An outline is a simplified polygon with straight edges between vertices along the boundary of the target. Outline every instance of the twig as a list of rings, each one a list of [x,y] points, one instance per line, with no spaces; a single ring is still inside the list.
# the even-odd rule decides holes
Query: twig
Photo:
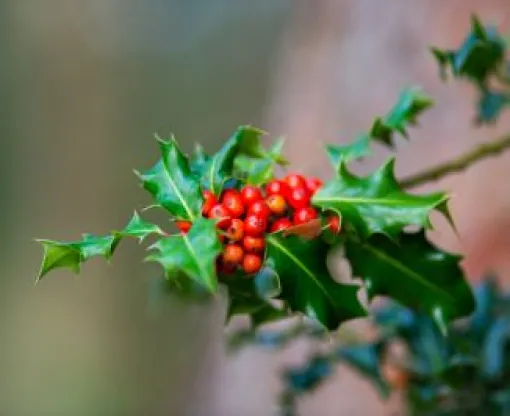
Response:
[[[403,188],[412,188],[430,182],[438,180],[450,174],[462,171],[477,162],[491,156],[497,155],[510,147],[510,135],[507,135],[495,140],[478,146],[464,154],[449,161],[405,178],[399,182]]]

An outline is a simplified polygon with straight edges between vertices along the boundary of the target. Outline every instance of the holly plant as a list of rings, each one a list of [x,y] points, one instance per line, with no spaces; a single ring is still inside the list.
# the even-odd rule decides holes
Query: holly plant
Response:
[[[449,196],[442,192],[422,194],[408,193],[401,185],[394,172],[395,160],[392,156],[379,168],[367,176],[359,176],[351,169],[351,162],[369,156],[371,142],[379,142],[392,148],[399,135],[407,138],[407,129],[415,123],[419,115],[432,105],[432,100],[417,87],[404,90],[390,113],[376,119],[369,131],[347,146],[329,145],[326,149],[332,163],[332,177],[325,181],[293,171],[277,178],[276,172],[287,168],[288,163],[282,153],[283,141],[279,140],[268,148],[263,144],[265,132],[252,126],[239,126],[215,154],[208,154],[198,145],[190,156],[182,152],[175,137],[157,140],[161,157],[151,168],[135,172],[143,187],[154,199],[152,206],[165,210],[180,232],[171,234],[158,225],[148,222],[136,212],[124,228],[103,236],[85,235],[79,240],[68,242],[39,240],[45,250],[39,280],[52,270],[65,267],[78,272],[82,264],[94,256],[111,257],[122,239],[132,237],[143,243],[148,236],[157,239],[148,246],[147,260],[159,263],[170,286],[181,295],[216,295],[220,284],[228,289],[228,318],[237,315],[249,315],[254,326],[297,314],[304,315],[329,330],[335,330],[345,321],[366,316],[367,309],[359,300],[360,284],[335,281],[327,263],[332,250],[342,247],[356,277],[361,279],[369,299],[379,295],[388,296],[431,317],[444,332],[452,320],[470,314],[474,307],[473,297],[459,264],[460,256],[448,253],[428,241],[425,231],[431,228],[430,214],[437,211],[451,221],[447,205]],[[413,225],[418,231],[407,231]]]
[[[373,315],[378,336],[368,342],[335,342],[327,350],[312,354],[304,365],[285,369],[282,374],[286,386],[281,398],[282,415],[296,415],[296,399],[305,394],[311,393],[329,379],[337,365],[343,362],[365,377],[385,399],[393,390],[402,391],[406,399],[404,406],[408,415],[425,416],[506,415],[510,410],[510,298],[508,292],[503,294],[493,278],[487,278],[476,289],[477,310],[470,318],[453,323],[447,338],[442,335],[433,321],[422,313],[412,311],[395,303],[391,303],[375,311]],[[395,344],[405,347],[405,354],[395,354]],[[302,327],[301,334],[309,334]]]
[[[476,16],[471,17],[471,31],[458,49],[442,49],[435,47],[431,49],[439,65],[441,77],[446,80],[449,71],[454,78],[469,80],[474,84],[478,92],[477,116],[476,120],[479,124],[495,122],[502,111],[510,106],[510,61],[508,57],[508,43],[509,39],[500,34],[496,27],[489,25],[484,26]]]

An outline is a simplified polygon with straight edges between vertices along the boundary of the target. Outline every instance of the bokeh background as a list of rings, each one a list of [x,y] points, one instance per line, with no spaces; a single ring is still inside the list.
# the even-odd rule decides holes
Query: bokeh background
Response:
[[[172,298],[150,303],[151,278],[159,272],[156,266],[139,263],[144,251],[131,241],[121,245],[111,265],[96,259],[85,266],[79,279],[64,270],[33,287],[42,252],[32,238],[74,239],[84,232],[103,233],[123,226],[135,209],[149,202],[131,170],[150,166],[158,155],[153,135],[174,133],[187,151],[198,141],[213,152],[238,124],[254,124],[288,139],[285,147],[290,160],[304,172],[325,177],[330,174],[320,147],[325,141],[346,141],[367,127],[374,116],[387,112],[403,87],[418,84],[437,99],[437,106],[422,118],[421,128],[413,130],[413,141],[399,144],[397,173],[406,174],[449,158],[509,129],[508,116],[496,127],[473,128],[474,94],[469,85],[439,82],[436,65],[427,51],[428,44],[455,48],[467,32],[472,11],[507,30],[510,8],[508,1],[440,0],[259,0],[254,2],[234,0],[87,0],[1,0],[0,5],[0,137],[1,237],[0,242],[0,413],[11,415],[119,415],[262,416],[275,414],[274,398],[279,389],[278,366],[303,360],[307,345],[296,345],[277,355],[250,348],[233,358],[226,355],[222,335],[224,305],[220,300],[209,306],[184,305]],[[510,278],[510,190],[507,179],[510,159],[508,154],[479,164],[466,174],[453,176],[423,189],[445,188],[454,194],[452,206],[460,237],[453,235],[438,219],[434,239],[445,247],[466,253],[465,267],[473,282],[492,269],[505,281]],[[387,410],[367,384],[341,367],[333,383],[302,403],[303,414],[328,415],[386,414]],[[381,152],[358,171],[374,168],[388,154]]]

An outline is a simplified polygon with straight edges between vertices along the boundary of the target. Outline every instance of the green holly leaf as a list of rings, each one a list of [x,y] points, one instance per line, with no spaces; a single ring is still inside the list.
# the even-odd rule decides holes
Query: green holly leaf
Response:
[[[433,100],[418,87],[413,87],[405,90],[401,93],[397,102],[387,115],[381,118],[376,118],[370,130],[369,135],[373,140],[378,141],[390,147],[394,147],[394,134],[398,133],[405,138],[408,138],[407,127],[416,125],[418,116],[426,110],[433,106]]]
[[[347,163],[354,160],[360,160],[370,155],[370,136],[367,134],[362,134],[350,144],[344,145],[327,145],[326,150],[329,161],[334,166],[336,171],[338,171],[339,167],[342,162]]]
[[[79,272],[82,263],[95,256],[102,256],[108,259],[111,257],[119,241],[119,237],[114,235],[104,236],[96,236],[89,234],[84,234],[82,240],[71,242],[60,242],[51,240],[41,239],[36,240],[43,245],[44,255],[42,265],[37,280],[38,283],[49,271],[59,268],[66,268],[70,269],[75,273]]]
[[[158,225],[144,221],[139,215],[136,211],[135,211],[131,219],[125,228],[121,231],[116,234],[122,237],[130,237],[137,238],[141,242],[146,238],[151,235],[164,235],[164,233]]]
[[[387,343],[384,339],[376,342],[362,345],[343,346],[338,348],[335,352],[337,359],[345,362],[354,369],[360,373],[370,381],[378,390],[383,397],[388,397],[391,389],[381,373],[382,365]]]
[[[293,311],[302,313],[317,321],[328,329],[334,330],[344,321],[355,318],[365,316],[366,312],[358,300],[357,296],[358,286],[337,283],[332,277],[328,269],[327,263],[328,245],[320,239],[306,240],[294,235],[285,237],[280,233],[267,235],[266,244],[266,264],[275,270],[281,281],[281,293],[278,298],[284,301]]]
[[[193,154],[189,162],[191,172],[200,179],[202,177],[206,168],[210,162],[211,157],[205,153],[204,148],[200,144],[196,144]]]
[[[348,171],[345,163],[341,163],[337,178],[325,184],[315,195],[312,200],[312,204],[326,210],[336,211],[341,216],[342,220],[352,225],[364,238],[376,233],[381,233],[393,238],[405,227],[409,225],[416,225],[431,228],[429,217],[432,210],[437,209],[449,218],[447,207],[447,196],[443,193],[435,193],[424,195],[414,195],[404,192],[398,184],[394,174],[394,160],[392,157],[387,163],[370,175],[365,177],[358,177]]]
[[[203,200],[199,182],[196,177],[191,171],[187,157],[180,150],[174,136],[168,141],[158,139],[159,146],[162,156],[160,160],[149,170],[143,173],[135,172],[142,181],[144,187],[155,199],[157,204],[170,212],[176,219],[192,221],[201,215]]]
[[[257,160],[266,156],[266,152],[261,143],[260,138],[265,132],[251,126],[240,126],[236,131],[217,153],[207,162],[202,175],[202,187],[211,190],[216,196],[220,195],[225,182],[233,176],[234,172],[234,163],[237,156],[242,155]]]
[[[406,306],[425,313],[432,318],[443,332],[451,320],[471,314],[475,307],[474,297],[459,265],[462,256],[449,253],[438,248],[427,241],[424,230],[416,233],[401,233],[398,245],[382,235],[374,235],[365,242],[351,237],[345,243],[346,258],[350,261],[353,275],[364,280],[369,300],[378,295],[385,295]]]
[[[274,176],[274,170],[277,165],[284,165],[288,164],[287,160],[282,156],[282,152],[284,141],[283,139],[279,139],[269,150],[265,156],[261,158],[255,158],[244,155],[237,156],[235,160],[235,176],[242,179],[245,183],[256,186],[260,186],[270,181]]]
[[[162,265],[171,280],[173,275],[178,275],[183,273],[193,280],[200,284],[210,292],[215,294],[218,285],[215,267],[215,260],[222,250],[222,246],[218,234],[215,221],[203,218],[200,218],[195,221],[187,234],[180,234],[167,237],[161,239],[149,248],[158,251],[146,257],[148,261],[153,261],[158,262]]]
[[[488,26],[484,27],[476,16],[472,16],[471,21],[471,31],[458,50],[444,50],[433,47],[431,51],[435,57],[439,65],[441,77],[446,78],[448,68],[454,77],[463,78],[467,78],[471,80],[481,87],[486,86],[491,75],[497,73],[504,61],[506,46],[504,40],[495,27]]]
[[[394,135],[397,133],[408,139],[407,127],[416,125],[418,116],[433,105],[433,100],[418,87],[412,87],[402,91],[397,102],[389,112],[385,116],[376,118],[373,123],[368,133],[361,134],[351,143],[344,145],[327,145],[326,150],[329,160],[337,171],[341,163],[347,163],[353,160],[357,160],[362,159],[370,155],[370,145],[373,140],[389,147],[394,147]]]
[[[509,106],[510,106],[510,93],[500,92],[486,89],[486,90],[481,92],[478,104],[476,124],[493,123],[497,120],[503,110]]]

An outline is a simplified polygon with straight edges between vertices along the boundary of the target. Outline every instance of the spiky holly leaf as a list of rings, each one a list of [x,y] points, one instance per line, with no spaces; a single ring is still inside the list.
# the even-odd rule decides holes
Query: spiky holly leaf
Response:
[[[477,124],[494,123],[504,109],[510,106],[510,93],[500,92],[488,89],[481,92],[480,97],[478,101],[477,116],[475,120]]]
[[[219,151],[208,160],[205,163],[202,167],[202,186],[207,189],[211,190],[216,196],[220,195],[226,181],[234,175],[234,169],[235,161],[238,156],[244,156],[252,160],[259,160],[268,157],[267,152],[263,147],[259,138],[266,132],[251,126],[240,126],[232,136],[227,141]]]
[[[335,211],[341,215],[342,220],[350,224],[365,238],[375,233],[382,233],[394,239],[405,226],[414,225],[430,228],[429,216],[432,210],[437,209],[445,214],[449,218],[446,206],[447,196],[443,193],[435,193],[424,195],[414,195],[404,192],[398,184],[394,174],[394,159],[392,158],[378,170],[366,177],[359,177],[349,172],[345,163],[341,163],[337,178],[325,184],[315,195],[311,203],[325,210]]]
[[[281,293],[278,298],[284,301],[295,312],[300,312],[317,321],[325,327],[332,330],[337,328],[344,321],[355,318],[365,316],[366,312],[357,298],[358,286],[337,283],[332,277],[328,269],[327,263],[328,245],[320,239],[306,240],[294,235],[285,237],[280,233],[275,233],[267,236],[266,243],[266,264],[275,270],[281,281]]]
[[[354,276],[359,277],[364,281],[369,299],[379,295],[388,296],[406,306],[425,313],[433,319],[444,332],[448,323],[454,319],[466,316],[473,312],[475,304],[472,292],[459,265],[461,257],[442,250],[428,242],[424,230],[416,233],[401,233],[398,245],[382,235],[375,235],[365,241],[350,237],[345,244],[346,257],[350,262]]]
[[[471,21],[471,31],[461,46],[458,50],[443,50],[439,48],[430,48],[439,65],[441,77],[446,78],[448,68],[454,77],[464,77],[470,79],[481,87],[487,86],[490,76],[496,73],[504,62],[506,46],[504,40],[495,27],[484,27],[476,16],[472,16]]]
[[[218,285],[215,260],[222,250],[222,245],[219,238],[215,220],[200,218],[195,221],[187,234],[180,234],[162,238],[149,248],[157,251],[147,257],[147,261],[153,261],[161,263],[170,280],[174,275],[178,277],[182,273],[201,285],[211,293],[216,293]]]
[[[370,145],[372,141],[376,141],[390,147],[394,147],[394,134],[398,133],[406,138],[408,137],[407,128],[416,124],[418,116],[433,105],[433,100],[418,87],[412,87],[402,91],[397,102],[389,112],[385,116],[376,118],[373,123],[368,133],[361,134],[351,143],[344,145],[330,145],[326,146],[326,152],[331,163],[337,171],[341,163],[347,163],[353,160],[358,160],[370,155]]]
[[[148,222],[142,219],[136,211],[135,211],[131,219],[125,228],[121,231],[116,234],[122,237],[132,237],[137,238],[141,242],[146,238],[151,235],[164,235],[164,233],[158,225]]]
[[[182,152],[179,148],[177,142],[173,136],[169,141],[165,141],[158,138],[159,145],[162,157],[151,169],[143,173],[135,172],[142,181],[144,187],[155,199],[157,204],[167,210],[177,219],[192,221],[199,216],[200,216],[203,202],[199,180],[192,174],[187,157]]]
[[[265,156],[261,158],[255,158],[244,155],[239,155],[235,160],[235,176],[242,179],[246,183],[250,185],[259,186],[268,182],[274,177],[274,170],[277,165],[285,166],[288,162],[282,155],[284,140],[279,138],[269,150]]]
[[[37,281],[41,280],[49,271],[59,268],[66,268],[71,269],[75,274],[79,272],[81,264],[92,257],[97,256],[102,256],[109,259],[113,253],[119,241],[119,237],[114,235],[104,236],[96,236],[89,234],[84,234],[82,240],[71,242],[61,242],[50,240],[41,239],[35,240],[42,244],[44,251],[44,255],[42,265],[38,276]]]
[[[129,237],[137,238],[141,242],[143,239],[152,234],[162,235],[164,233],[157,225],[144,221],[135,210],[132,218],[122,231],[115,231],[110,234],[105,236],[95,236],[91,234],[84,234],[81,240],[69,242],[61,242],[43,239],[35,240],[43,244],[44,256],[40,272],[37,281],[38,281],[50,271],[57,268],[67,268],[77,273],[80,269],[82,263],[95,256],[101,256],[109,260],[122,238]]]
[[[196,144],[193,154],[189,161],[190,169],[193,174],[199,178],[201,178],[206,167],[210,162],[211,158],[212,157],[205,153],[203,148],[200,144]]]
[[[413,87],[405,90],[401,93],[397,102],[387,115],[381,118],[377,118],[374,122],[370,130],[369,135],[372,139],[380,142],[390,147],[394,147],[394,134],[398,133],[406,138],[408,137],[407,128],[410,126],[416,125],[418,116],[426,110],[433,106],[433,100],[418,87]]]

